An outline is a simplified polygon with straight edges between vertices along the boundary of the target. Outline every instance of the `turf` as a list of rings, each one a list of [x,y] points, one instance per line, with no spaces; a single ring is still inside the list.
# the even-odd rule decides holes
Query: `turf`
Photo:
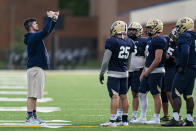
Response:
[[[101,130],[105,131],[114,130],[143,130],[147,131],[162,130],[172,131],[183,130],[195,130],[196,127],[190,128],[182,128],[184,127],[176,128],[164,128],[159,125],[142,125],[144,124],[136,125],[130,124],[129,127],[107,128],[100,127],[99,124],[108,121],[110,112],[110,99],[107,91],[106,84],[101,85],[98,80],[98,71],[54,71],[50,72],[47,72],[47,78],[45,90],[49,93],[43,97],[52,97],[55,101],[44,103],[39,103],[38,106],[41,107],[47,106],[48,107],[60,107],[61,111],[54,112],[48,113],[38,113],[39,117],[45,120],[66,120],[71,121],[72,126],[66,126],[61,128],[53,129],[46,128],[40,127],[0,127],[0,131],[16,130],[20,131],[27,130],[72,130],[85,130],[90,131],[95,130]],[[25,118],[26,112],[5,112],[0,111],[0,120],[24,120]],[[22,107],[26,106],[26,102],[1,102],[0,107]],[[9,71],[10,72],[1,71],[0,76],[6,78],[6,76],[17,76],[24,75],[26,71],[19,71],[15,72]],[[147,115],[147,119],[150,119],[153,115],[154,109],[153,102],[151,94],[149,94],[149,103]],[[181,110],[181,114],[184,119],[186,115],[186,111],[184,101]],[[0,95],[2,97],[25,97],[27,96],[9,95]],[[131,94],[129,91],[129,101],[131,101]],[[172,111],[170,106],[170,115],[172,115]],[[196,96],[196,90],[193,95]],[[129,111],[131,115],[131,106]],[[17,90],[20,91],[20,89]]]

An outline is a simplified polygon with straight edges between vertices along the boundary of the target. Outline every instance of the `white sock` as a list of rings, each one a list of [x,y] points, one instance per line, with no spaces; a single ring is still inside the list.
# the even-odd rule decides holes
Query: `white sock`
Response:
[[[124,113],[121,115],[125,115],[128,116],[128,113]]]
[[[116,114],[111,114],[110,116],[110,120],[116,120]]]
[[[140,117],[146,117],[146,113],[148,105],[148,101],[147,94],[145,93],[139,93],[140,100],[141,106],[141,112]]]
[[[117,116],[122,116],[123,112],[122,108],[118,108],[117,111]]]
[[[179,121],[179,116],[178,112],[173,112],[173,116],[176,121]]]
[[[154,117],[159,119],[160,118],[160,114],[154,114]]]
[[[132,112],[132,116],[135,117],[137,116],[137,111],[133,110]]]
[[[187,114],[187,120],[189,121],[193,121],[191,114]]]

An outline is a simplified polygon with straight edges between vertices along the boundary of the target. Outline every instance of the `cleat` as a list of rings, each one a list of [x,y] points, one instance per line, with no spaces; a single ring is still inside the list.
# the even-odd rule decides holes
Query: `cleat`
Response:
[[[173,119],[168,122],[169,123],[161,124],[161,126],[181,126],[183,125],[179,122],[181,121],[176,121],[173,117]]]
[[[128,126],[128,122],[122,122],[121,120],[121,122],[116,125],[118,126]]]
[[[194,125],[193,121],[188,121],[186,118],[185,120],[182,124],[182,126],[194,126]]]
[[[146,123],[146,117],[141,118],[141,117],[138,118],[131,123],[138,124],[142,124]]]
[[[38,124],[45,124],[46,122],[45,121],[40,119],[38,116],[34,116],[34,119],[40,123]]]
[[[131,119],[130,117],[129,123],[131,123],[136,120],[136,117],[135,116],[131,116]]]
[[[27,117],[26,119],[26,123],[25,124],[29,125],[40,124],[37,120],[36,121],[32,115],[31,117]]]
[[[160,118],[156,118],[154,116],[152,119],[146,122],[146,124],[160,124]]]
[[[121,122],[122,120],[122,116],[117,116],[116,121],[117,122]]]
[[[163,116],[163,117],[159,119],[162,121],[169,121],[170,120],[170,116],[169,115],[165,115],[167,116]]]
[[[116,125],[117,127],[116,122],[112,122],[111,121],[104,123],[100,124],[100,126],[107,127],[116,127]]]
[[[183,119],[182,116],[179,116],[179,119],[180,123],[183,123]]]

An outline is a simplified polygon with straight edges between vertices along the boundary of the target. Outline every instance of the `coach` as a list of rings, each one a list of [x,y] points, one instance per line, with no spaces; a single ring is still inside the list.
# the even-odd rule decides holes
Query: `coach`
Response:
[[[39,118],[36,114],[37,99],[41,99],[43,95],[43,91],[45,84],[45,79],[46,79],[44,70],[50,69],[49,68],[50,64],[49,60],[49,56],[47,50],[45,46],[44,40],[52,31],[53,30],[59,15],[59,12],[48,11],[47,14],[46,12],[48,18],[47,19],[46,23],[42,31],[38,32],[39,28],[36,19],[32,18],[25,20],[24,25],[24,26],[27,31],[27,32],[24,37],[24,43],[26,44],[27,48],[28,57],[27,68],[27,80],[28,84],[27,107],[27,111],[26,124],[39,124],[44,123],[44,121],[39,119]]]

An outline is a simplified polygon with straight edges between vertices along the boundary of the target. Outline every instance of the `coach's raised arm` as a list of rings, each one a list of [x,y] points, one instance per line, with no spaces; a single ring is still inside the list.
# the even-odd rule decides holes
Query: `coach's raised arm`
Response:
[[[58,20],[59,12],[47,11],[47,13],[46,13],[48,18],[47,19],[46,23],[42,31],[38,32],[35,32],[38,31],[38,25],[36,28],[36,25],[37,23],[32,24],[32,27],[35,31],[32,30],[32,31],[29,30],[29,32],[31,32],[34,34],[31,34],[27,41],[24,42],[27,44],[34,44],[40,40],[40,39],[44,39],[46,37],[51,33],[54,28],[56,24],[57,18]],[[29,19],[25,21],[24,25],[28,32],[28,29],[30,29],[29,27],[30,25],[26,23],[32,22],[37,20],[35,19]]]

